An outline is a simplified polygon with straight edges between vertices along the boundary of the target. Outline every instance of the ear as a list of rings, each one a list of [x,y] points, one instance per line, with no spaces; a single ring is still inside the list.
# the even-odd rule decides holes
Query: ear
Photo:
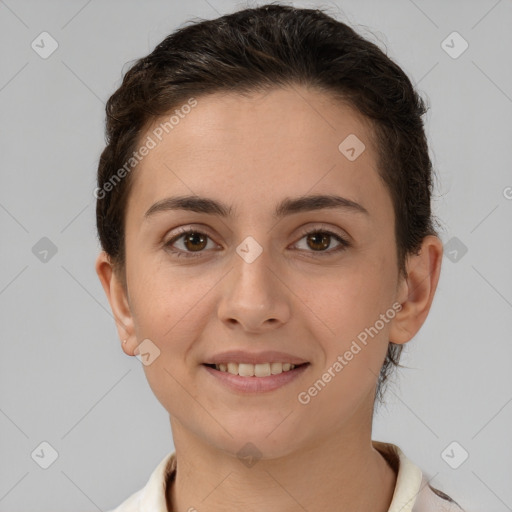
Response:
[[[402,305],[402,309],[397,313],[391,324],[389,338],[392,343],[403,344],[412,339],[422,326],[429,312],[437,286],[440,274],[443,251],[443,244],[437,236],[429,235],[424,238],[419,253],[408,257],[406,263],[407,277],[402,277],[398,287],[397,301]]]
[[[111,307],[116,324],[117,329],[123,350],[127,355],[133,356],[136,348],[137,344],[132,313],[130,309],[126,285],[121,280],[115,271],[108,254],[103,250],[98,256],[96,260],[95,267],[96,272],[100,280]]]

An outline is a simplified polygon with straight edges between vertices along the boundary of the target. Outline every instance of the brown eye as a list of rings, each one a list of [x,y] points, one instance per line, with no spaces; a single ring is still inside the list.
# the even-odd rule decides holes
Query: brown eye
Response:
[[[207,247],[210,237],[206,234],[195,229],[184,229],[165,244],[164,246],[173,256],[180,257],[200,257]],[[327,256],[344,250],[352,244],[337,234],[327,230],[317,230],[305,232],[300,240],[306,239],[306,249],[301,249],[301,252],[312,253],[313,256]],[[338,246],[328,250],[331,245],[333,239],[338,242]],[[183,247],[175,247],[179,241]]]
[[[181,233],[175,236],[164,245],[172,254],[178,257],[183,257],[181,256],[190,257],[201,256],[201,254],[207,246],[210,238],[207,234],[194,229],[186,229],[181,231]],[[176,248],[174,247],[177,242],[182,242],[182,247]]]
[[[316,233],[309,234],[307,238],[308,238],[308,242],[312,242],[308,246],[315,250],[323,250],[329,248],[331,241],[331,235],[324,233],[318,232],[314,232]]]
[[[187,249],[194,252],[199,251],[205,248],[207,243],[207,236],[201,233],[195,232],[190,232],[184,235],[184,244]]]
[[[306,246],[305,252],[316,253],[320,254],[313,254],[313,256],[320,256],[333,254],[343,250],[350,246],[349,242],[337,234],[330,231],[322,230],[315,230],[303,233],[302,239],[306,239]],[[338,246],[331,250],[327,250],[332,244],[332,238],[338,242]]]

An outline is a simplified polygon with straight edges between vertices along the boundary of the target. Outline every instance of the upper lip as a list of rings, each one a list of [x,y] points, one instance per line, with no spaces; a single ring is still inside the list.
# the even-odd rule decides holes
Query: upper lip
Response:
[[[233,350],[219,353],[207,359],[204,364],[218,364],[231,362],[255,364],[279,362],[284,363],[290,363],[296,365],[307,363],[308,361],[293,355],[284,352],[274,351],[253,352],[249,352],[238,350]]]

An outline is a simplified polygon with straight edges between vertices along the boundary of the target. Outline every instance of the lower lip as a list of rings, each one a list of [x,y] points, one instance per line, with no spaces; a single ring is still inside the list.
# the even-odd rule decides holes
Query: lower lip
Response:
[[[229,388],[233,390],[245,393],[258,393],[272,391],[277,389],[296,379],[303,374],[310,365],[306,364],[278,374],[262,377],[244,377],[237,375],[230,374],[229,372],[225,372],[203,365],[204,368],[213,376]]]

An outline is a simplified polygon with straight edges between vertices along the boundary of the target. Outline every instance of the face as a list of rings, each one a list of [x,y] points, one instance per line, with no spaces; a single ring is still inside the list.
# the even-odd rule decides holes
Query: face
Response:
[[[151,389],[170,415],[173,428],[184,429],[211,446],[233,453],[250,441],[267,457],[276,457],[358,428],[369,425],[376,381],[385,356],[400,297],[392,200],[377,171],[377,153],[370,139],[370,126],[354,110],[317,91],[295,88],[250,95],[216,94],[197,98],[197,105],[146,155],[135,171],[126,214],[126,273],[129,340],[124,346],[127,353],[145,339],[152,363],[143,366]],[[295,369],[265,377],[234,376],[205,364],[254,362],[260,374],[281,370],[280,365],[263,363],[296,363]],[[207,199],[225,206],[224,216],[219,208],[177,209],[168,199],[182,196]],[[337,203],[306,199],[311,196],[338,196]],[[140,139],[151,136],[162,120],[157,120]],[[238,370],[251,371],[253,367],[242,364]]]

